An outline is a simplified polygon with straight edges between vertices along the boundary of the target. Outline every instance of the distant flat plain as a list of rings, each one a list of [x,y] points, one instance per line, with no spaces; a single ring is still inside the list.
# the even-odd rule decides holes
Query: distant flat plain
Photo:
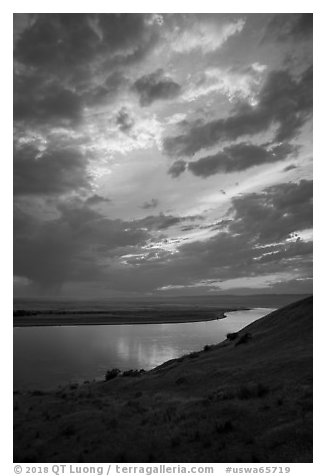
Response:
[[[263,295],[241,296],[226,295],[224,296],[192,296],[157,298],[147,298],[142,300],[118,299],[90,301],[76,300],[65,301],[61,300],[45,300],[19,299],[14,302],[13,323],[14,327],[37,326],[92,325],[150,324],[175,323],[206,321],[224,318],[227,311],[244,310],[257,307],[278,308],[296,301],[306,296],[290,295]]]

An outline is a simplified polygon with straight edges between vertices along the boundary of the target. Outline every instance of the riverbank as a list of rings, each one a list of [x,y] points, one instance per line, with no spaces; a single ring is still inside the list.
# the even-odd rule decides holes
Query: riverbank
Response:
[[[312,461],[312,297],[278,310],[256,321],[221,343],[170,361],[144,374],[129,374],[106,381],[72,385],[53,391],[15,392],[14,397],[14,462],[228,462],[280,462],[295,463]]]
[[[110,312],[105,311],[99,312],[61,312],[57,311],[53,312],[33,311],[14,311],[13,323],[14,327],[56,326],[106,325],[123,325],[146,324],[164,324],[194,322],[198,322],[223,319],[226,317],[224,313],[240,310],[249,310],[248,308],[242,307],[235,307],[233,308],[228,308],[208,310],[204,309],[194,310],[185,309],[169,311],[170,310],[153,310],[147,311],[141,310],[137,310]]]

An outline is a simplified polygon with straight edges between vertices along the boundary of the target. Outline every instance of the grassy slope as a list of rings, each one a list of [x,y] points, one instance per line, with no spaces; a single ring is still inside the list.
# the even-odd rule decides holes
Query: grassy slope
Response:
[[[14,398],[14,461],[19,462],[312,462],[312,297],[276,311],[241,330],[240,337],[248,331],[252,337],[247,343],[236,345],[239,340],[224,342],[205,351],[168,362],[140,377],[121,377],[108,382],[86,384],[76,388],[67,388],[43,394],[32,393],[16,394]]]

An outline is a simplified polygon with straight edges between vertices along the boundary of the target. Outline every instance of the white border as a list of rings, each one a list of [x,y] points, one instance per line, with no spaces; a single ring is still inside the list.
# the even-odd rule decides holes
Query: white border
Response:
[[[239,1],[219,2],[202,0],[198,2],[167,0],[158,2],[142,1],[125,1],[113,2],[94,0],[90,2],[71,2],[60,0],[51,2],[35,1],[14,1],[9,4],[1,4],[1,88],[2,94],[1,125],[2,137],[1,160],[2,182],[0,203],[2,220],[1,249],[2,253],[1,268],[1,294],[4,301],[2,317],[1,370],[1,450],[0,467],[6,475],[13,474],[12,454],[12,240],[12,90],[12,16],[14,12],[41,12],[50,13],[61,12],[65,13],[72,12],[140,12],[179,12],[196,13],[203,12],[226,13],[281,13],[314,12],[314,18],[314,106],[314,149],[316,153],[314,160],[314,252],[314,379],[315,383],[314,414],[314,463],[310,465],[291,464],[291,474],[301,475],[314,474],[325,474],[326,467],[325,460],[325,424],[326,380],[324,364],[325,360],[324,352],[326,339],[325,325],[326,315],[323,306],[322,298],[326,284],[325,271],[325,255],[323,251],[325,239],[325,210],[324,181],[326,177],[324,152],[325,122],[325,52],[326,46],[325,29],[325,2],[317,1],[287,1],[273,0],[273,2]],[[227,465],[215,465],[222,473]],[[241,464],[242,468],[251,465]],[[234,467],[240,465],[230,464]]]

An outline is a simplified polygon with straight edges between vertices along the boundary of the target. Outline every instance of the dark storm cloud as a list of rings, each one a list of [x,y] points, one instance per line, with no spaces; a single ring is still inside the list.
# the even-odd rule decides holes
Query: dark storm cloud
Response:
[[[104,46],[109,55],[113,56],[115,61],[119,64],[124,63],[128,63],[142,59],[156,44],[159,38],[158,34],[159,28],[155,22],[150,22],[151,15],[145,14],[101,14],[97,16],[97,23],[103,37]]]
[[[259,243],[274,242],[282,240],[286,238],[292,233],[300,230],[312,228],[312,206],[313,190],[312,181],[302,180],[298,183],[286,183],[267,188],[262,193],[255,193],[233,198],[231,210],[234,215],[234,220],[229,229],[234,233],[239,233],[245,235],[249,234],[256,238]]]
[[[224,219],[216,222],[210,223],[204,225],[200,224],[189,225],[182,228],[182,231],[201,230],[216,230],[221,231],[222,229],[226,229],[228,226],[232,221],[231,219]]]
[[[20,216],[18,226],[17,223],[17,212],[14,216],[14,259],[13,266],[15,275],[22,276],[45,287],[61,284],[68,276],[72,268],[72,258],[74,254],[78,253],[77,243],[73,243],[73,237],[72,230],[62,224],[55,221],[45,222],[42,226],[29,215]],[[20,232],[23,227],[25,233]]]
[[[149,236],[147,232],[131,226],[131,224],[118,219],[112,220],[105,217],[88,207],[79,206],[75,203],[61,203],[58,207],[61,216],[55,220],[41,221],[17,209],[14,216],[14,274],[25,277],[44,287],[61,286],[66,280],[84,280],[105,279],[103,258],[110,256],[113,250],[145,243]],[[102,260],[102,265],[98,262]]]
[[[299,239],[295,241],[283,241],[296,231],[306,228],[310,228],[312,224],[312,183],[308,181],[302,181],[298,183],[287,183],[265,189],[261,194],[249,194],[234,199],[233,218],[220,223],[220,232],[207,240],[188,243],[179,246],[178,252],[173,261],[169,261],[166,266],[169,270],[169,284],[182,284],[186,285],[203,280],[212,279],[216,281],[244,277],[266,276],[276,273],[299,273],[303,276],[311,276],[312,256],[312,243],[303,241]]]
[[[263,254],[262,250],[254,246],[254,242],[248,240],[248,235],[231,235],[227,232],[221,232],[208,240],[189,243],[180,246],[178,254],[171,260],[166,260],[164,269],[160,268],[160,273],[155,272],[155,267],[144,265],[144,275],[146,286],[153,285],[183,285],[187,286],[198,282],[211,280],[215,282],[244,277],[268,276],[274,273],[289,273],[295,270],[303,276],[311,275],[311,245],[298,246],[296,242],[289,244],[279,244],[275,250],[275,257],[267,262],[260,262],[258,258]],[[138,282],[137,286],[142,286],[142,282]]]
[[[132,129],[135,123],[134,119],[131,116],[126,107],[122,107],[119,111],[116,118],[116,122],[119,128],[122,132],[127,133]]]
[[[110,266],[104,264],[104,260],[141,250],[142,246],[152,238],[146,228],[153,230],[162,230],[184,221],[191,221],[201,218],[196,216],[186,217],[176,217],[163,215],[146,217],[145,219],[127,222],[119,219],[112,220],[93,210],[90,206],[94,201],[98,202],[95,195],[95,200],[88,200],[84,201],[77,199],[67,202],[61,202],[56,206],[60,215],[56,220],[41,221],[17,209],[15,213],[14,226],[14,275],[22,276],[43,287],[49,289],[59,287],[67,281],[109,281],[111,289],[137,288],[143,285],[130,282],[128,272],[117,269],[111,270]],[[146,276],[152,274],[150,260],[148,266],[148,273],[144,266],[141,272],[141,281],[147,282]],[[132,279],[140,280],[137,272],[138,266],[133,269],[129,268]],[[157,277],[153,282],[161,283],[162,277],[159,272]]]
[[[28,28],[30,20],[30,15],[25,13],[22,13],[18,14],[13,14],[13,30],[14,44],[18,39],[25,29]]]
[[[31,124],[37,122],[41,124],[66,121],[73,122],[77,121],[81,116],[83,104],[82,99],[79,95],[72,91],[55,82],[42,82],[40,78],[35,75],[32,76],[16,78],[14,85],[14,121],[27,121]]]
[[[180,175],[185,171],[187,167],[187,163],[183,160],[177,160],[172,164],[168,170],[168,173],[174,178],[178,177]]]
[[[57,207],[61,214],[58,219],[46,222],[40,222],[20,212],[15,214],[15,257],[14,268],[15,274],[29,279],[44,286],[57,286],[68,281],[88,281],[108,283],[110,289],[144,292],[168,285],[189,285],[204,280],[224,280],[243,277],[268,276],[274,273],[300,273],[301,277],[311,276],[311,259],[312,245],[299,240],[290,242],[282,241],[295,231],[311,226],[311,182],[303,181],[266,188],[261,194],[248,194],[233,200],[233,219],[223,219],[215,225],[219,232],[208,240],[179,244],[178,253],[173,255],[155,245],[155,239],[144,229],[161,230],[187,220],[194,221],[200,217],[152,216],[130,222],[109,219],[80,203],[62,203]],[[121,257],[129,253],[133,256],[127,267],[120,266],[112,268],[103,264],[103,259],[110,257]],[[145,256],[143,245],[150,242],[152,246]]]
[[[106,217],[90,208],[64,202],[57,207],[61,213],[60,222],[69,225],[77,235],[80,234],[80,240],[84,243],[88,243],[93,246],[100,245],[108,250],[121,247],[143,243],[149,237],[148,233],[139,227],[138,223],[128,222],[118,219],[113,220]]]
[[[163,230],[183,222],[187,221],[191,221],[200,220],[204,218],[198,215],[188,216],[181,216],[165,215],[163,212],[158,215],[151,215],[139,220],[138,220],[133,223],[137,223],[139,227],[144,227],[153,230]]]
[[[246,104],[240,104],[233,114],[227,118],[214,120],[201,125],[194,125],[183,135],[165,138],[164,143],[165,152],[172,156],[189,156],[203,149],[211,147],[225,141],[237,139],[245,135],[252,135],[266,131],[273,125],[277,127],[274,140],[278,142],[289,140],[294,138],[311,115],[312,109],[312,70],[310,66],[297,80],[284,70],[270,72],[260,92],[257,107]]]
[[[230,219],[223,219],[216,222],[209,224],[200,226],[200,229],[206,229],[219,230],[225,228],[229,227],[227,226],[233,221]]]
[[[294,41],[310,39],[313,31],[313,13],[289,14],[283,13],[274,15],[272,19],[269,22],[267,26],[263,41],[277,41],[281,42],[288,41]]]
[[[257,244],[252,235],[233,235],[228,232],[221,232],[204,242],[195,242],[182,245],[179,249],[178,259],[187,267],[186,263],[189,259],[191,267],[195,267],[198,271],[197,278],[204,279],[214,278],[214,275],[218,279],[232,279],[236,277],[247,276],[254,276],[268,274],[277,271],[289,270],[289,266],[293,266],[294,261],[296,266],[298,260],[303,262],[302,257],[311,254],[312,250],[312,243],[296,242],[279,244],[273,248],[273,252],[266,254],[266,250],[252,245]],[[191,273],[192,279],[195,273]],[[247,239],[251,236],[251,240]]]
[[[15,45],[15,58],[21,62],[35,67],[45,69],[56,74],[63,74],[67,77],[77,75],[79,71],[90,72],[90,62],[97,58],[101,58],[105,62],[119,64],[124,64],[142,58],[155,44],[157,40],[157,30],[154,24],[150,25],[148,21],[148,15],[136,14],[66,14],[35,14],[31,16],[30,26],[24,30]]]
[[[146,209],[156,208],[157,207],[159,203],[158,199],[155,199],[153,198],[149,201],[144,202],[141,208]]]
[[[88,90],[84,93],[83,97],[86,103],[91,106],[94,105],[101,104],[105,101],[110,101],[114,100],[121,91],[126,90],[129,85],[130,80],[120,71],[115,71],[106,78],[104,82],[97,86],[88,88]]]
[[[291,164],[287,166],[282,170],[285,172],[287,172],[291,170],[297,169],[297,166],[295,164]]]
[[[87,198],[84,203],[86,204],[84,205],[92,206],[111,202],[111,200],[107,198],[94,194]]]
[[[285,144],[273,147],[268,150],[266,147],[253,145],[248,143],[240,143],[225,148],[220,152],[212,156],[204,157],[196,161],[190,162],[188,164],[188,169],[195,175],[205,177],[218,173],[228,173],[245,170],[251,167],[282,160],[289,154],[293,152],[294,148],[289,144]]]
[[[51,147],[42,153],[32,145],[26,145],[21,147],[15,147],[13,168],[14,192],[17,195],[45,195],[60,194],[83,188],[89,188],[89,177],[87,173],[87,159],[79,152],[72,148]]]
[[[93,57],[96,47],[99,43],[99,37],[91,26],[92,15],[84,14],[33,14],[30,27],[25,30],[16,43],[15,52],[16,59],[26,64],[36,67],[46,68],[52,71],[56,68],[60,71],[68,67],[69,68],[88,61]]]
[[[110,288],[139,292],[153,291],[160,287],[168,285],[188,285],[203,279],[220,279],[233,276],[232,266],[249,260],[248,256],[254,256],[254,252],[248,243],[240,237],[233,237],[226,233],[221,233],[217,236],[204,242],[198,242],[179,246],[178,253],[174,254],[172,259],[171,254],[163,251],[159,248],[154,248],[148,259],[141,259],[137,261],[137,266],[130,266],[126,269],[119,269],[114,271],[114,279],[110,279]],[[159,259],[155,258],[158,253]]]
[[[313,14],[311,13],[304,13],[300,15],[298,19],[293,25],[290,33],[296,38],[294,39],[305,37],[303,38],[309,37],[312,35],[313,31]]]
[[[184,232],[191,231],[195,230],[199,228],[198,225],[188,225],[183,227],[182,226],[181,231],[186,231]]]
[[[283,241],[295,231],[312,227],[312,183],[308,181],[302,181],[298,183],[286,183],[267,188],[261,194],[247,194],[234,200],[233,215],[232,219],[224,219],[215,225],[220,232],[207,240],[186,243],[179,246],[178,251],[173,260],[167,259],[164,265],[160,270],[151,263],[144,262],[143,271],[143,282],[137,282],[137,286],[163,285],[190,285],[201,280],[225,280],[243,277],[268,276],[274,273],[300,273],[302,277],[311,276],[312,254],[312,243],[299,240],[289,242]]]
[[[161,193],[144,196],[143,179],[134,185],[135,175],[158,179],[155,170],[147,170],[152,151],[148,148],[143,157],[131,147],[148,147],[141,127],[147,128],[156,145],[161,143],[161,130],[173,131],[174,136],[164,139],[164,151],[175,159],[167,172],[176,178],[186,170],[199,177],[207,177],[217,173],[239,172],[254,166],[283,160],[297,151],[290,145],[312,113],[312,68],[298,74],[310,63],[308,38],[311,32],[311,16],[293,14],[271,21],[269,35],[279,51],[269,62],[269,45],[261,43],[258,58],[250,47],[262,37],[261,24],[248,42],[248,25],[233,16],[196,15],[100,14],[23,14],[15,21],[14,46],[14,109],[15,129],[14,168],[14,273],[37,288],[57,289],[66,284],[78,291],[83,287],[96,293],[98,288],[126,292],[150,292],[167,285],[191,285],[202,281],[214,283],[235,278],[265,276],[275,273],[302,277],[301,281],[293,280],[294,291],[311,275],[312,244],[296,239],[295,232],[312,226],[312,182],[306,181],[276,185],[260,192],[234,197],[225,216],[215,216],[212,208],[201,216],[182,216],[177,210],[191,187],[194,194],[188,205],[190,210],[212,193],[223,193],[224,184],[218,182],[196,197],[194,188],[181,181],[177,191],[174,214],[158,213],[169,206]],[[199,70],[218,65],[240,78],[254,78],[250,90],[258,101],[256,105],[233,101],[229,117],[215,116],[214,107],[201,97],[193,102],[185,102],[180,78]],[[114,176],[113,193],[120,205],[113,211],[129,217],[135,208],[143,209],[144,218],[127,220],[105,216],[109,212],[111,200],[96,193],[95,184],[109,191]],[[293,69],[269,72],[261,89],[261,77],[268,74],[259,69],[261,57],[268,68],[281,63]],[[276,133],[269,144],[253,145],[250,137],[263,132]],[[305,49],[305,61],[297,67],[285,62],[284,53],[300,56],[299,48]],[[143,106],[155,105],[154,116],[146,109],[139,110],[136,100]],[[169,117],[183,117],[188,110],[190,115],[176,125]],[[133,191],[132,203],[123,197],[130,185]],[[123,137],[126,142],[126,158],[120,161]],[[150,53],[158,46],[165,58]],[[296,51],[289,51],[296,41],[299,45]],[[285,290],[277,282],[275,289],[281,292]],[[105,177],[112,167],[113,176]],[[241,66],[256,61],[255,66]],[[274,183],[273,170],[269,182]],[[154,158],[158,149],[153,145]],[[193,232],[183,237],[182,232]]]
[[[23,17],[23,29],[20,22],[16,20],[17,32],[14,50],[15,70],[15,120],[27,120],[75,119],[79,117],[83,104],[91,105],[114,98],[119,91],[129,83],[120,69],[135,62],[142,60],[158,41],[158,25],[148,21],[151,15],[143,14],[30,14],[27,20]],[[102,84],[94,83],[96,76],[106,78]]]
[[[154,101],[172,99],[180,94],[181,88],[179,84],[172,80],[169,76],[165,75],[163,69],[159,69],[154,72],[150,74],[143,76],[136,81],[133,86],[133,90],[136,91],[139,96],[139,101],[142,106],[147,106],[151,105]]]

